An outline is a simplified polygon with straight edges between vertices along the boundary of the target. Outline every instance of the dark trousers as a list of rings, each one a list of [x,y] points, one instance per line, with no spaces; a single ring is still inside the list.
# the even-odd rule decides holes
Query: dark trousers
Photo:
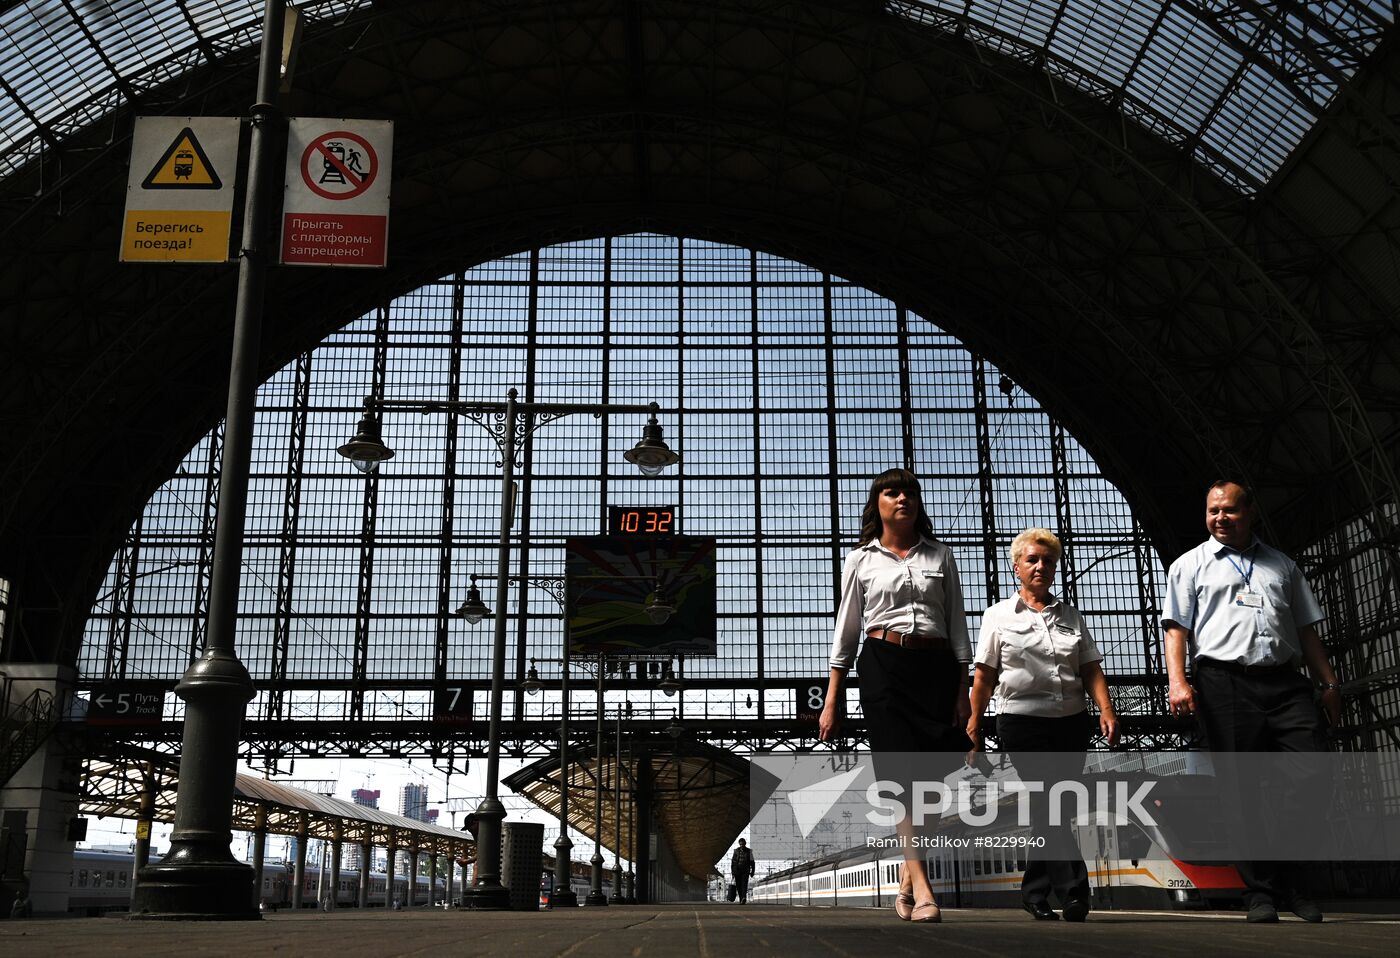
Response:
[[[1048,784],[1067,771],[1063,758],[1041,757],[1036,753],[1084,753],[1092,735],[1089,714],[1082,712],[1071,716],[1054,718],[1008,714],[998,715],[997,728],[1000,745],[1010,753],[1011,760],[1023,781],[1046,781],[1046,792],[1032,793],[1030,805],[1033,835],[1046,838],[1051,854],[1040,858],[1029,852],[1021,889],[1024,904],[1048,902],[1053,888],[1062,906],[1071,899],[1089,902],[1090,894],[1087,869],[1072,829],[1067,821],[1052,830],[1049,825]],[[1076,775],[1082,770],[1082,763],[1071,772]]]
[[[750,875],[746,872],[741,874],[737,873],[732,875],[733,881],[737,888],[738,898],[741,903],[746,903],[748,886]]]
[[[1326,750],[1326,736],[1320,711],[1315,704],[1311,682],[1300,672],[1286,667],[1267,671],[1246,670],[1241,667],[1197,659],[1194,678],[1199,717],[1208,747],[1216,752],[1317,752]],[[1293,893],[1292,863],[1260,860],[1235,863],[1246,888],[1246,906],[1263,900],[1285,905]],[[1222,776],[1221,787],[1230,791],[1225,800],[1233,805],[1233,811],[1244,816],[1261,806],[1258,782],[1228,775]],[[1279,808],[1284,818],[1297,820],[1303,812],[1287,805],[1286,782],[1271,784],[1270,807]]]

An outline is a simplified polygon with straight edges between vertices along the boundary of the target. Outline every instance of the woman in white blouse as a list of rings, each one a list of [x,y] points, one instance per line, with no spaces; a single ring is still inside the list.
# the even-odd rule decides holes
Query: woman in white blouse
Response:
[[[972,657],[959,578],[950,548],[935,538],[916,477],[905,469],[892,469],[874,479],[863,512],[858,546],[846,557],[831,656],[828,692],[820,721],[820,739],[831,739],[839,728],[843,681],[854,661],[860,677],[860,699],[870,744],[879,771],[882,755],[888,756],[886,769],[900,765],[900,756],[920,752],[960,752],[970,746],[962,729],[969,715],[968,670]],[[906,819],[898,825],[907,852],[894,910],[904,921],[937,922],[940,916],[921,855],[913,848],[911,827]]]
[[[1062,549],[1059,539],[1047,529],[1027,528],[1014,539],[1010,550],[1013,570],[1021,585],[1016,595],[990,606],[983,616],[967,734],[980,749],[982,715],[994,691],[998,693],[997,732],[1000,746],[1009,752],[1023,780],[1040,780],[1064,771],[1065,760],[1039,759],[1032,753],[1084,753],[1094,730],[1086,707],[1086,690],[1099,708],[1098,728],[1111,747],[1118,742],[1119,725],[1100,663],[1102,657],[1080,612],[1050,593]],[[1048,836],[1067,859],[1048,861],[1030,858],[1022,881],[1023,907],[1038,920],[1054,920],[1058,917],[1048,902],[1052,888],[1059,895],[1065,920],[1082,922],[1090,909],[1087,869],[1067,828]],[[1079,774],[1081,761],[1068,772]]]

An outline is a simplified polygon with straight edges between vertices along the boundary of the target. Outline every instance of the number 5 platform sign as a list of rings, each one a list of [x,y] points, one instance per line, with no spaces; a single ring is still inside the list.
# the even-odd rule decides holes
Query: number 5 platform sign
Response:
[[[392,122],[294,117],[289,124],[281,253],[282,264],[383,267],[387,258],[387,226],[391,185]]]

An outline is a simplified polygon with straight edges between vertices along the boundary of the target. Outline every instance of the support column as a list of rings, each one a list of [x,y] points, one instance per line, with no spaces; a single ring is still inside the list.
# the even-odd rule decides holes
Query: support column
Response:
[[[395,878],[397,869],[396,852],[397,835],[396,830],[391,828],[388,834],[387,852],[385,876],[386,880],[384,903],[386,910],[392,909],[394,904]]]
[[[972,357],[972,378],[978,457],[978,478],[982,520],[983,555],[986,593],[988,603],[996,603],[1001,597],[999,582],[1000,557],[997,550],[995,508],[995,488],[990,436],[990,419],[985,380],[985,362],[979,354]]]
[[[434,853],[429,856],[428,906],[431,907],[436,903],[435,895],[439,856]]]
[[[337,822],[334,827],[334,836],[332,848],[331,867],[330,909],[335,909],[339,904],[339,894],[341,883],[343,828],[343,823]]]
[[[275,193],[284,120],[276,106],[285,9],[283,0],[267,0],[264,6],[256,101],[250,111],[251,129],[244,223],[235,305],[223,451],[205,650],[186,670],[174,691],[186,702],[177,798],[170,853],[143,872],[132,908],[132,917],[229,920],[260,918],[251,898],[252,869],[231,855],[233,801],[240,730],[246,706],[256,693],[250,674],[237,655],[237,614],[248,491],[266,273],[275,240],[269,201]]]
[[[290,905],[295,909],[299,909],[303,906],[304,892],[306,880],[306,864],[308,837],[308,820],[306,812],[300,812],[298,831],[295,837],[297,842],[294,865],[294,886]]]
[[[357,900],[357,904],[360,909],[367,909],[369,899],[369,878],[370,874],[373,848],[368,833],[361,844],[361,851],[359,867],[359,886]]]
[[[650,836],[652,827],[651,808],[653,779],[651,755],[647,755],[639,762],[636,786],[636,828],[634,854],[637,888],[636,897],[639,904],[649,904],[653,903],[652,886],[652,864],[650,846]]]
[[[156,783],[153,763],[147,761],[143,766],[143,788],[139,801],[136,835],[133,859],[131,890],[131,899],[135,900],[141,870],[149,864],[150,840],[156,790]]]
[[[447,853],[447,873],[445,885],[445,901],[450,908],[454,898],[454,881],[455,877],[457,852],[454,846],[449,843]]]
[[[266,900],[265,888],[264,884],[267,811],[265,805],[259,805],[256,810],[255,815],[253,862],[254,873],[253,900],[254,908],[261,911],[261,907]]]
[[[405,899],[409,908],[416,906],[416,879],[418,874],[419,850],[415,848],[408,853],[408,864],[407,883]]]

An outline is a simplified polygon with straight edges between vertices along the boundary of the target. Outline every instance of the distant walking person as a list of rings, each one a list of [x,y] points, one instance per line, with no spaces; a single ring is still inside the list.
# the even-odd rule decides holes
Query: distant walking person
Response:
[[[1315,682],[1328,723],[1336,726],[1342,714],[1341,688],[1314,626],[1325,617],[1300,569],[1291,559],[1254,536],[1255,510],[1252,492],[1240,482],[1219,480],[1207,490],[1205,520],[1210,539],[1178,558],[1169,569],[1163,613],[1170,710],[1173,715],[1198,716],[1209,748],[1219,752],[1312,752],[1326,750],[1325,732],[1313,695]],[[1238,861],[1250,922],[1277,922],[1279,906],[1312,923],[1324,920],[1319,907],[1296,893],[1288,870],[1275,861]],[[1188,647],[1194,662],[1194,686],[1188,681],[1186,670]],[[1312,683],[1297,669],[1304,662],[1312,678]]]
[[[737,890],[739,903],[746,903],[749,878],[756,873],[756,864],[752,852],[747,846],[745,839],[739,838],[738,847],[731,857],[730,872]]]

